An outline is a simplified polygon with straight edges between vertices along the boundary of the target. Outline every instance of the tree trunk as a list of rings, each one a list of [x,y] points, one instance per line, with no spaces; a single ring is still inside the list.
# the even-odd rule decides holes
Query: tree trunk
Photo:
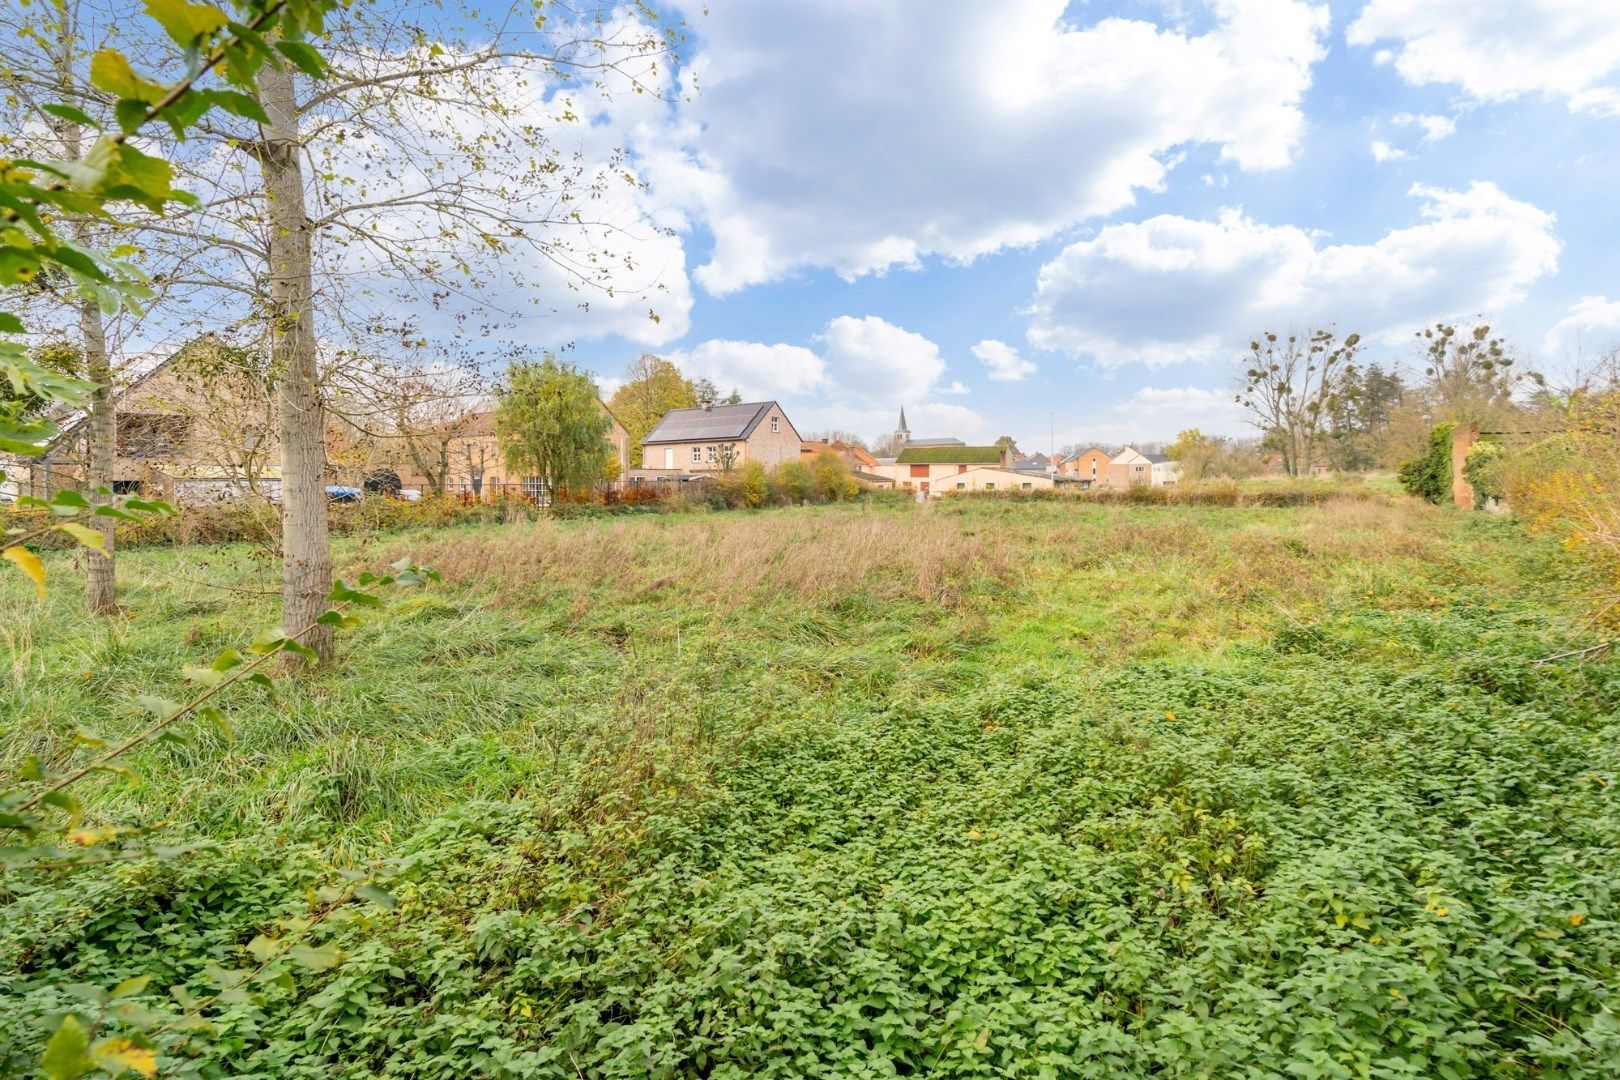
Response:
[[[111,488],[116,442],[116,419],[111,367],[107,351],[103,313],[97,301],[88,295],[80,295],[78,309],[84,377],[97,384],[89,403],[89,418],[86,427],[85,494],[92,503],[100,505],[108,500],[97,492]],[[90,612],[104,615],[116,612],[116,569],[114,543],[115,518],[100,516],[90,522],[102,535],[102,553],[88,556],[85,598]],[[62,4],[57,7],[60,52],[56,55],[56,85],[63,101],[73,101],[79,96],[73,66],[78,43],[77,4]],[[66,159],[77,160],[83,151],[81,126],[65,119],[55,125]],[[76,241],[84,245],[88,239],[86,222],[79,220],[72,229]]]
[[[269,273],[272,368],[277,377],[280,410],[282,467],[283,625],[289,635],[315,622],[326,608],[332,575],[324,485],[325,457],[325,418],[318,383],[313,320],[311,227],[306,211],[298,112],[291,68],[278,71],[266,65],[260,78],[260,101],[270,120],[257,151],[269,210]],[[325,661],[334,648],[331,627],[316,626],[301,640]]]
[[[116,448],[116,420],[111,368],[107,352],[102,311],[95,300],[86,298],[79,302],[80,323],[86,377],[97,384],[91,398],[87,437],[88,443],[86,484],[88,498],[97,505],[108,500],[98,491],[111,488]],[[114,546],[114,518],[103,516],[92,519],[102,537],[102,553],[90,553],[87,564],[86,597],[88,609],[94,614],[110,614],[116,611],[116,568]]]

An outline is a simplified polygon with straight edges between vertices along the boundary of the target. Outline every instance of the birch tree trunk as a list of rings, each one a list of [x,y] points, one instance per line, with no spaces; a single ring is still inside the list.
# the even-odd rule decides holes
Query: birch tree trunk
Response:
[[[332,577],[324,480],[325,460],[325,416],[318,385],[313,321],[311,225],[306,208],[298,109],[290,66],[279,70],[266,66],[259,82],[260,101],[270,121],[257,150],[269,212],[269,277],[272,367],[277,379],[281,432],[282,475],[283,627],[290,635],[313,623],[326,608]],[[333,640],[331,627],[317,626],[302,640],[324,660],[331,656]]]
[[[116,419],[111,367],[107,350],[103,313],[96,299],[83,295],[77,301],[84,377],[97,384],[90,400],[86,437],[85,495],[95,504],[108,501],[96,492],[111,488],[116,446]],[[101,553],[88,555],[85,602],[92,613],[105,615],[116,612],[116,569],[114,543],[115,518],[103,516],[91,519],[103,538]],[[61,4],[57,6],[59,51],[56,56],[56,82],[63,101],[79,99],[73,65],[78,43],[78,4]],[[82,132],[79,124],[63,119],[55,126],[66,157],[71,161],[82,157]],[[74,239],[82,244],[87,242],[87,227],[81,220],[73,228]]]
[[[79,302],[80,325],[86,377],[97,384],[90,402],[86,485],[88,499],[97,504],[108,500],[97,491],[111,488],[116,448],[116,421],[112,371],[107,351],[102,311],[95,299],[85,298]],[[86,585],[87,607],[94,614],[113,614],[116,610],[116,570],[114,540],[115,518],[103,516],[91,519],[102,536],[102,552],[88,554]]]

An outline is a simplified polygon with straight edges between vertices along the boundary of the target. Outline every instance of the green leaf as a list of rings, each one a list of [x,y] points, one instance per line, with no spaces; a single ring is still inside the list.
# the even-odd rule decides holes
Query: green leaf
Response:
[[[293,962],[306,969],[317,972],[329,970],[341,964],[346,958],[346,953],[335,943],[329,943],[317,947],[302,943],[296,944],[290,949],[288,955]]]
[[[256,936],[247,944],[246,949],[255,960],[262,965],[281,954],[285,946],[283,941],[260,934]]]
[[[180,711],[181,705],[171,700],[151,695],[143,695],[138,698],[138,704],[144,709],[160,719],[167,719]]]
[[[82,546],[94,549],[105,552],[105,538],[101,532],[80,524],[68,522],[55,525],[53,529],[71,536]]]
[[[180,46],[189,47],[197,43],[198,39],[209,37],[225,27],[227,20],[226,15],[217,8],[207,5],[189,3],[185,0],[146,0],[145,6],[148,14],[163,27],[166,33]]]
[[[398,899],[385,890],[373,884],[363,884],[354,888],[355,895],[388,910],[392,910],[398,908]]]
[[[318,51],[304,42],[294,41],[277,41],[274,46],[276,50],[289,59],[303,72],[313,78],[323,78],[326,64]]]
[[[266,125],[270,123],[269,118],[257,100],[246,94],[234,91],[217,90],[206,93],[211,103],[242,118]]]
[[[57,117],[79,125],[101,131],[101,125],[81,109],[73,106],[62,104],[46,104],[41,107],[46,112]]]
[[[25,325],[19,317],[8,312],[0,312],[0,333],[22,334],[26,332]]]
[[[53,1080],[76,1080],[94,1067],[89,1055],[89,1030],[71,1013],[64,1017],[49,1041],[39,1064],[45,1075]]]
[[[88,499],[80,492],[69,489],[64,489],[56,494],[50,501],[50,505],[61,507],[71,507],[79,509],[84,509],[90,506]]]
[[[126,979],[119,983],[110,993],[110,997],[115,999],[140,993],[151,981],[151,975],[143,975]]]
[[[92,85],[121,99],[131,99],[146,102],[157,101],[162,95],[162,87],[137,75],[124,55],[116,50],[111,48],[98,51],[92,58],[90,72]]]
[[[197,715],[216,729],[227,743],[234,741],[234,733],[221,709],[212,705],[205,705],[198,709]]]

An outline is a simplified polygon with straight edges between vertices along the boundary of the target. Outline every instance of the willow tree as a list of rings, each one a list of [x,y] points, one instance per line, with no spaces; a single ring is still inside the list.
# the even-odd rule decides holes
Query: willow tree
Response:
[[[300,626],[322,611],[331,581],[325,494],[327,407],[317,343],[342,347],[400,321],[400,312],[428,311],[434,335],[492,337],[521,320],[557,311],[557,295],[624,295],[635,269],[624,222],[607,220],[614,190],[634,190],[640,183],[619,151],[565,146],[568,137],[597,139],[587,105],[621,93],[658,93],[665,84],[660,63],[679,35],[645,6],[522,4],[467,9],[424,28],[414,2],[384,2],[340,7],[328,21],[320,51],[290,50],[299,68],[266,73],[256,91],[257,112],[209,120],[186,162],[189,186],[199,194],[199,212],[187,221],[160,226],[203,252],[164,281],[236,300],[221,306],[235,318],[258,318],[278,395],[282,465],[283,623]],[[330,655],[331,635],[322,631],[307,642],[319,656]],[[443,31],[453,23],[468,27],[458,38]]]
[[[591,487],[605,478],[615,454],[607,438],[611,423],[600,402],[593,380],[577,368],[548,356],[539,363],[518,362],[508,370],[495,413],[496,434],[509,468],[530,480],[540,494]]]

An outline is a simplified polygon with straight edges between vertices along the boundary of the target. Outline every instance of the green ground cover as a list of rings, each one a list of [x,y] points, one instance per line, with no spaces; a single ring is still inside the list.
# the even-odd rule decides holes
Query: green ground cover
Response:
[[[162,1014],[217,991],[221,969],[255,969],[252,945],[324,910],[316,890],[355,866],[379,876],[400,906],[355,905],[311,931],[331,962],[203,1008],[210,1028],[160,1035],[165,1076],[1611,1076],[1620,1071],[1617,891],[1620,664],[1533,661],[1586,642],[1568,604],[1579,583],[1561,551],[1505,522],[1366,491],[1319,505],[1287,508],[1087,505],[1070,500],[990,500],[541,523],[343,539],[342,560],[355,570],[409,554],[446,575],[348,638],[337,670],[238,698],[235,738],[144,751],[141,787],[109,786],[97,807],[172,820],[175,838],[211,838],[219,847],[171,862],[90,869],[56,882],[8,882],[0,931],[0,1075],[26,1074],[52,1021],[95,987],[150,973],[141,1003]],[[0,754],[68,756],[75,726],[130,731],[141,718],[107,705],[115,688],[172,687],[174,669],[232,643],[273,611],[274,571],[249,548],[146,549],[124,556],[126,619],[93,624],[67,587],[70,556],[56,555],[54,595],[37,606],[13,574],[0,588],[13,629],[0,644]]]

